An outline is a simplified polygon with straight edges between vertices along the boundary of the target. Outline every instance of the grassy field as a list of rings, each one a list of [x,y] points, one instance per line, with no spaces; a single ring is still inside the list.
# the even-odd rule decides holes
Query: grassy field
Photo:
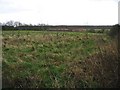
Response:
[[[75,87],[84,88],[88,88],[109,87],[116,87],[118,78],[117,70],[118,70],[117,46],[116,42],[110,39],[110,37],[105,34],[91,33],[69,32],[60,32],[28,31],[3,31],[3,41],[2,45],[3,53],[2,71],[3,79],[3,88],[9,88],[7,87],[16,88],[62,88],[77,88]]]

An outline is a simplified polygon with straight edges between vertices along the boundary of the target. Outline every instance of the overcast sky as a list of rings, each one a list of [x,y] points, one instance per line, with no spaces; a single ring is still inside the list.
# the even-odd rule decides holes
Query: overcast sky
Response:
[[[10,20],[19,21],[23,23],[31,24],[35,24],[42,23],[52,25],[113,25],[118,23],[118,1],[120,0],[0,0],[0,22],[5,22]]]

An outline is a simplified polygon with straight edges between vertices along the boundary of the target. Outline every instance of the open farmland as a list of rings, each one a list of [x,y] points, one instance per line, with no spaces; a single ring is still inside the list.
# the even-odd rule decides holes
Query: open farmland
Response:
[[[59,32],[39,31],[3,31],[3,41],[2,45],[3,55],[2,69],[3,81],[3,88],[13,87],[18,88],[43,88],[61,88],[59,87],[68,88],[74,88],[76,87],[83,88],[108,87],[116,87],[117,83],[118,76],[117,71],[118,73],[118,63],[117,46],[116,42],[110,39],[110,37],[105,34],[101,33],[95,33],[67,32]]]

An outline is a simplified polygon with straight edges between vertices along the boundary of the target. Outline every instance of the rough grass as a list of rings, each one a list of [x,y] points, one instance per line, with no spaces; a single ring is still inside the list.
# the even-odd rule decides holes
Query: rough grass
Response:
[[[103,34],[82,33],[78,32],[50,32],[28,31],[3,31],[3,44],[2,42],[3,52],[2,72],[3,80],[3,88],[61,88],[59,87],[66,88],[74,88],[78,87],[80,88],[84,88],[113,87],[117,87],[118,73],[117,75],[118,67],[118,60],[117,45],[115,41],[111,41],[109,37],[107,35]]]

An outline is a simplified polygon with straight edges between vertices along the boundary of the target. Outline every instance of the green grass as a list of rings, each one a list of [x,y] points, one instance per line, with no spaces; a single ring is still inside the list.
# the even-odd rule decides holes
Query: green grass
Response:
[[[71,88],[78,87],[82,88],[91,87],[102,87],[102,84],[97,81],[92,80],[90,76],[84,77],[83,70],[82,68],[89,66],[90,65],[84,65],[80,63],[84,63],[87,58],[90,57],[100,51],[98,47],[98,43],[103,46],[105,45],[109,45],[110,44],[110,40],[108,36],[104,34],[83,33],[77,32],[50,32],[44,31],[46,32],[40,31],[3,31],[3,46],[2,44],[3,50],[3,73],[3,87],[14,87],[18,88],[23,87],[27,87],[38,88],[43,87],[47,88],[47,87],[51,88],[68,87],[73,87]],[[81,72],[82,74],[79,73]]]

